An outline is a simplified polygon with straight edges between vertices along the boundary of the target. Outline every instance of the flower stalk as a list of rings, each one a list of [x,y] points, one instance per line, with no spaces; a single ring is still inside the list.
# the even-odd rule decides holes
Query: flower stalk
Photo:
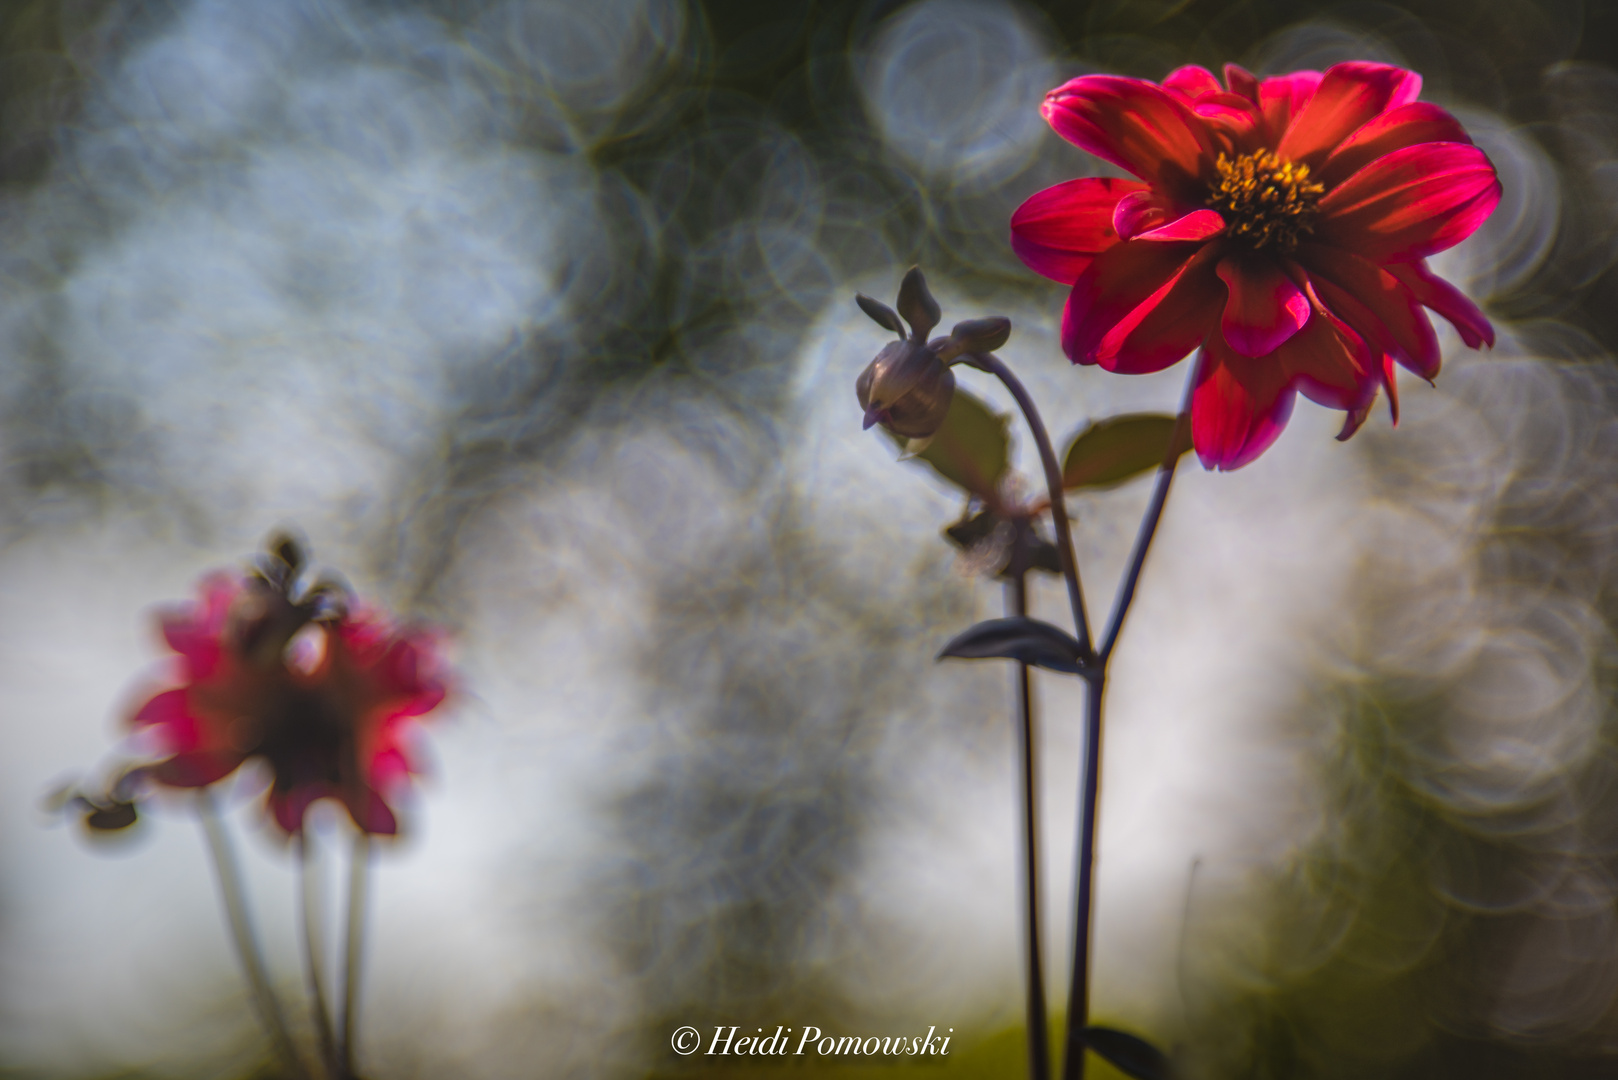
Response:
[[[359,1000],[359,988],[370,861],[373,846],[370,834],[360,830],[355,836],[351,854],[347,917],[345,931],[345,956],[343,986],[343,998],[338,1049],[338,1080],[351,1080],[354,1076],[354,1033]]]
[[[324,987],[323,941],[319,929],[321,924],[318,855],[309,832],[306,828],[298,836],[302,934],[305,946],[306,974],[311,996],[313,1014],[322,1054],[328,1073],[334,1077],[338,1074],[338,1055],[336,1039]]]
[[[1037,813],[1038,784],[1029,663],[1019,662],[1017,666],[1019,779],[1021,788],[1024,889],[1026,1012],[1030,1080],[1048,1080],[1050,1073],[1049,1041],[1047,1031],[1047,1011],[1042,958],[1040,901],[1039,840]],[[1027,617],[1027,568],[1017,565],[1007,586],[1008,606],[1013,616]]]

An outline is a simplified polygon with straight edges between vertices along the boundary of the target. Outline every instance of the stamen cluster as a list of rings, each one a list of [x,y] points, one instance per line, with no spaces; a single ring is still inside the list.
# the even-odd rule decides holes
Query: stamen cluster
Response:
[[[1312,232],[1319,198],[1324,194],[1324,185],[1309,179],[1310,167],[1283,159],[1274,153],[1262,150],[1232,158],[1221,152],[1215,162],[1218,178],[1211,191],[1208,205],[1225,217],[1228,237],[1255,250],[1274,248],[1286,255],[1294,251],[1300,239]]]

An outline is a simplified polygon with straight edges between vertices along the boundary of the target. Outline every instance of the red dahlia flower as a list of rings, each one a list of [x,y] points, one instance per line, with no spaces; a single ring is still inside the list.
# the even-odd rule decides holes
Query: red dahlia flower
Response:
[[[317,799],[333,796],[345,805],[357,826],[368,833],[395,834],[398,822],[384,795],[400,794],[413,770],[405,743],[410,720],[433,710],[445,697],[431,642],[424,634],[397,631],[373,611],[347,612],[328,603],[330,592],[315,592],[296,601],[287,593],[296,565],[282,575],[252,576],[219,572],[202,581],[199,601],[161,615],[161,627],[167,643],[181,657],[184,685],[154,695],[132,717],[134,727],[156,729],[173,755],[146,771],[148,777],[174,787],[202,787],[225,777],[252,756],[265,759],[273,776],[267,803],[278,825],[289,834],[301,831],[306,808]]]
[[[1031,269],[1073,287],[1062,321],[1062,348],[1073,361],[1131,374],[1159,372],[1201,345],[1191,405],[1193,443],[1205,466],[1232,469],[1254,460],[1277,438],[1298,393],[1348,414],[1340,439],[1349,437],[1364,420],[1379,386],[1386,386],[1395,418],[1394,362],[1430,380],[1440,368],[1439,349],[1424,306],[1450,320],[1470,347],[1494,343],[1493,329],[1478,307],[1428,269],[1423,259],[1470,236],[1495,207],[1502,192],[1493,166],[1450,113],[1417,99],[1421,76],[1394,66],[1355,62],[1263,80],[1228,64],[1223,87],[1205,68],[1181,67],[1159,85],[1132,78],[1086,75],[1050,92],[1041,113],[1061,136],[1139,179],[1083,178],[1038,192],[1012,216],[1012,246]]]

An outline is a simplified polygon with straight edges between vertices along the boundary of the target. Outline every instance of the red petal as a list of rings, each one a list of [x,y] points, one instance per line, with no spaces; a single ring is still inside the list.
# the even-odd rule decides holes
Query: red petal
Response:
[[[1310,319],[1310,304],[1302,291],[1273,259],[1260,256],[1232,255],[1219,261],[1217,273],[1229,290],[1221,322],[1221,332],[1232,350],[1247,357],[1263,356],[1275,350],[1300,330]]]
[[[1060,135],[1087,151],[1162,189],[1168,196],[1186,204],[1200,203],[1205,195],[1204,172],[1211,169],[1214,152],[1206,124],[1196,116],[1178,95],[1145,81],[1112,76],[1086,76],[1073,80],[1048,94],[1041,113]]]
[[[1261,100],[1260,84],[1256,77],[1237,64],[1227,63],[1223,70],[1226,84],[1231,93],[1250,102],[1255,106],[1260,104]]]
[[[1495,344],[1495,336],[1492,326],[1484,314],[1474,303],[1451,284],[1431,273],[1423,259],[1412,262],[1391,264],[1384,268],[1399,279],[1412,293],[1417,301],[1444,317],[1454,326],[1468,346],[1475,349],[1486,343],[1491,347]]]
[[[1161,81],[1163,87],[1183,94],[1192,101],[1206,94],[1221,93],[1224,89],[1213,74],[1206,69],[1195,65],[1188,65],[1178,68]]]
[[[1314,236],[1324,243],[1351,250],[1376,263],[1407,261],[1446,249],[1469,236],[1495,208],[1502,190],[1488,157],[1475,146],[1453,143],[1423,143],[1390,153],[1369,164],[1322,198]]]
[[[195,721],[190,717],[186,704],[186,690],[174,689],[159,693],[143,704],[130,721],[132,726],[138,728],[150,726],[194,726]]]
[[[1406,147],[1431,142],[1471,143],[1471,139],[1457,120],[1441,107],[1426,102],[1412,102],[1384,113],[1367,122],[1327,157],[1315,178],[1331,189],[1374,160]]]
[[[179,754],[152,767],[147,775],[168,786],[191,788],[206,786],[224,778],[237,768],[245,759],[242,754],[225,751],[200,751]]]
[[[1307,243],[1299,249],[1298,260],[1306,267],[1325,306],[1344,320],[1361,336],[1383,351],[1393,353],[1407,368],[1430,380],[1438,373],[1441,360],[1436,334],[1415,296],[1394,275],[1348,251]]]
[[[1259,89],[1259,102],[1270,144],[1277,143],[1296,115],[1312,98],[1323,78],[1319,72],[1305,70],[1261,81]]]
[[[1375,356],[1358,335],[1315,299],[1314,315],[1309,324],[1270,357],[1285,373],[1290,383],[1312,401],[1327,407],[1353,411],[1368,405],[1374,398],[1383,370],[1380,354]]]
[[[1211,246],[1135,242],[1122,243],[1098,258],[1075,285],[1064,314],[1062,336],[1064,351],[1077,363],[1100,363],[1106,370],[1134,374],[1150,373],[1172,365],[1193,349],[1216,317],[1223,292],[1211,269],[1216,250]]]
[[[1420,92],[1421,77],[1413,72],[1387,65],[1354,61],[1335,65],[1326,71],[1310,100],[1294,117],[1282,136],[1275,152],[1282,158],[1316,167],[1324,157],[1363,125],[1384,112],[1414,100]]]
[[[1296,398],[1282,366],[1266,358],[1247,358],[1230,351],[1219,333],[1210,334],[1200,354],[1191,405],[1192,441],[1205,468],[1231,470],[1252,462],[1272,444],[1284,428]]]
[[[348,793],[344,801],[355,823],[362,831],[373,834],[397,835],[397,818],[380,794],[368,789]]]
[[[1084,178],[1063,183],[1034,194],[1020,206],[1011,219],[1011,243],[1013,249],[1032,270],[1069,286],[1078,279],[1097,254],[1117,244],[1118,238],[1113,226],[1114,207],[1129,193],[1146,191],[1145,186],[1137,181],[1114,178]]]
[[[1216,211],[1204,208],[1180,216],[1160,226],[1139,234],[1136,239],[1156,242],[1173,241],[1199,241],[1206,240],[1224,231],[1226,224],[1221,215]]]
[[[1112,215],[1112,229],[1120,240],[1128,240],[1143,232],[1156,228],[1168,220],[1173,212],[1173,203],[1160,193],[1147,187],[1126,194],[1118,200]]]

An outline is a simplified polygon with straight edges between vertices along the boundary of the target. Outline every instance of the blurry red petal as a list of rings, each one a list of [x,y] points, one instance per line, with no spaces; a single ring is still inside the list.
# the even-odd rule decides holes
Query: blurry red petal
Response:
[[[1228,349],[1219,333],[1210,334],[1199,356],[1196,382],[1191,401],[1192,442],[1205,468],[1230,470],[1242,467],[1257,458],[1278,438],[1290,415],[1296,397],[1281,366],[1266,358],[1245,358]]]
[[[186,706],[186,691],[181,688],[159,693],[143,704],[130,721],[132,726],[138,728],[157,725],[162,726],[178,725],[195,726]]]
[[[1187,204],[1200,202],[1205,194],[1204,171],[1211,169],[1214,153],[1207,127],[1178,95],[1142,80],[1110,76],[1083,76],[1049,93],[1042,107],[1042,114],[1056,131],[1075,145],[1159,187],[1170,197]]]
[[[1360,128],[1326,158],[1315,177],[1330,190],[1373,161],[1408,146],[1432,142],[1471,143],[1471,139],[1457,120],[1441,107],[1426,102],[1411,102],[1373,118]]]
[[[1316,244],[1304,244],[1297,253],[1298,260],[1307,269],[1324,304],[1363,337],[1383,351],[1394,353],[1402,364],[1429,381],[1438,373],[1441,360],[1437,339],[1424,310],[1410,290],[1390,273],[1353,253]]]
[[[1491,324],[1481,310],[1468,298],[1451,284],[1433,274],[1422,259],[1407,263],[1390,264],[1384,268],[1408,287],[1417,301],[1446,318],[1455,328],[1469,347],[1476,349],[1486,343],[1491,347],[1495,344],[1495,335]]]
[[[1099,363],[1108,370],[1142,375],[1171,365],[1192,350],[1217,313],[1221,290],[1211,270],[1211,253],[1206,246],[1136,242],[1121,243],[1098,259],[1074,287],[1063,316],[1063,350],[1077,363]]]
[[[1115,178],[1083,178],[1062,183],[1034,194],[1020,206],[1011,218],[1011,243],[1013,249],[1032,270],[1069,286],[1085,271],[1096,255],[1119,241],[1113,226],[1114,209],[1120,199],[1133,192],[1145,192],[1145,186],[1138,181]]]
[[[1502,190],[1488,156],[1472,145],[1452,143],[1423,143],[1396,151],[1369,164],[1321,199],[1314,237],[1324,243],[1351,250],[1376,263],[1407,261],[1446,249],[1469,236],[1495,208]]]
[[[369,775],[370,785],[374,788],[385,791],[394,791],[408,783],[408,779],[412,772],[409,762],[402,750],[397,747],[389,747],[374,754],[370,762]]]
[[[362,789],[348,794],[344,801],[356,825],[365,833],[396,836],[398,829],[396,816],[379,793],[368,789]]]
[[[224,751],[200,751],[180,754],[149,768],[148,775],[159,782],[174,787],[192,788],[206,786],[224,778],[237,768],[246,759],[239,753]]]
[[[1230,348],[1241,355],[1255,357],[1272,352],[1293,336],[1309,321],[1310,307],[1306,296],[1275,260],[1267,257],[1239,254],[1226,257],[1218,263],[1217,274],[1229,290],[1221,321],[1221,331]]]
[[[1281,158],[1316,167],[1324,157],[1363,125],[1384,112],[1415,100],[1421,89],[1421,77],[1416,73],[1392,66],[1366,62],[1352,61],[1335,65],[1326,71],[1311,98],[1294,117],[1282,136],[1276,151]]]

